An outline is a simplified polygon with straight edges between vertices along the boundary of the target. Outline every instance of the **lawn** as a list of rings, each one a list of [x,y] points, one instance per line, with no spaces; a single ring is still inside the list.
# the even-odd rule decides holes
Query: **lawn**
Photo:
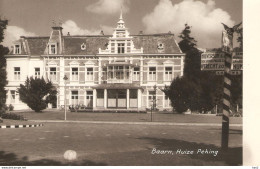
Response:
[[[147,122],[151,121],[151,114],[149,113],[99,113],[87,112],[89,113],[83,112],[72,112],[68,111],[67,114],[67,120],[80,121],[115,121],[126,122],[124,121],[131,122]],[[198,114],[194,114],[186,115],[182,114],[164,113],[153,113],[152,118],[154,122],[161,122],[184,123],[219,123],[219,125],[222,121],[222,117],[210,114],[210,115],[206,114],[202,115]],[[64,120],[64,111],[57,110],[53,110],[49,109],[50,110],[45,110],[41,113],[37,113],[31,110],[23,111],[13,111],[13,113],[19,114],[24,116],[25,117],[30,120]],[[240,117],[230,117],[230,123],[233,124],[242,124],[242,118]]]

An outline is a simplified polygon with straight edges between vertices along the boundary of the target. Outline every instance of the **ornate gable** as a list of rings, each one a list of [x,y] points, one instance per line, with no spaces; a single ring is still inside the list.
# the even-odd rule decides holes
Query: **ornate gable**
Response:
[[[137,49],[134,47],[133,38],[129,33],[127,28],[125,26],[122,15],[122,10],[120,16],[118,23],[117,21],[117,26],[114,30],[113,36],[109,38],[109,41],[106,49],[104,50],[103,51],[100,47],[98,53],[101,54],[122,54],[139,53],[143,53],[143,48]]]

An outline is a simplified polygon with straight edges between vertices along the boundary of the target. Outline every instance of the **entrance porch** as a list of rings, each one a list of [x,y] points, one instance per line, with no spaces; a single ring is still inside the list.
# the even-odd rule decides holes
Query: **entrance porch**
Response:
[[[102,110],[107,109],[122,110],[126,109],[127,110],[138,110],[141,108],[142,88],[138,86],[131,84],[102,84],[97,86],[93,87],[93,110]]]

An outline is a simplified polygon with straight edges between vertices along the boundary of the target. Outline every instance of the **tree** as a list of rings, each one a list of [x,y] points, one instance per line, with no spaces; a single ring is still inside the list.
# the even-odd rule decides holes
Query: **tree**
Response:
[[[185,24],[185,27],[181,34],[180,33],[179,38],[183,39],[179,42],[179,45],[182,51],[185,53],[193,48],[197,47],[196,46],[197,41],[192,37],[190,36],[191,32],[191,27],[187,24]]]
[[[170,88],[164,90],[165,94],[170,98],[172,105],[178,113],[184,112],[188,109],[193,110],[198,110],[200,106],[199,105],[199,97],[201,89],[200,88],[199,84],[200,62],[200,54],[199,50],[195,48],[196,46],[196,42],[197,42],[194,38],[190,36],[191,32],[191,27],[187,24],[185,24],[185,28],[184,29],[181,33],[179,37],[182,39],[179,43],[180,49],[186,54],[184,62],[184,77],[180,78],[178,77],[172,81]]]
[[[185,77],[177,77],[171,84],[168,90],[166,91],[165,91],[167,96],[168,96],[171,101],[171,103],[175,110],[179,113],[181,113],[189,109],[192,111],[196,110],[200,107],[199,104],[199,90],[201,90],[196,84]]]
[[[47,107],[47,104],[50,103],[51,98],[47,96],[49,95],[53,95],[54,86],[53,85],[50,81],[46,82],[43,78],[34,78],[32,77],[28,78],[28,76],[25,82],[25,85],[21,84],[20,83],[20,87],[18,90],[19,95],[20,93],[20,98],[22,102],[26,103],[28,106],[29,107],[36,112],[39,112]]]
[[[180,48],[185,54],[186,52],[185,61],[184,72],[184,76],[188,77],[189,79],[193,81],[197,81],[200,73],[201,57],[201,52],[196,48],[197,44],[196,45],[197,41],[196,42],[195,38],[191,37],[191,27],[187,24],[185,24],[185,28],[184,29],[181,33],[179,37],[182,39],[179,43]]]
[[[5,87],[7,83],[7,79],[6,66],[6,60],[4,56],[6,54],[8,54],[9,50],[8,48],[3,46],[4,45],[0,45],[0,114],[4,112],[5,112],[4,105],[5,107],[6,98],[6,94]],[[8,21],[6,20],[2,20],[0,17],[0,43],[3,42],[4,36],[4,28],[5,30],[8,23]]]
[[[239,46],[242,50],[243,48],[243,28],[238,28],[237,32],[239,35],[237,39],[237,42],[239,42]]]

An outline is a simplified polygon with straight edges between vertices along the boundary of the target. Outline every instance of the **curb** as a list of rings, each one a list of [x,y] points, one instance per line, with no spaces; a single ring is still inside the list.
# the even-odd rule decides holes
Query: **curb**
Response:
[[[81,123],[98,124],[128,124],[145,125],[164,125],[181,126],[222,126],[222,124],[216,123],[178,123],[160,122],[125,122],[107,121],[74,121],[66,120],[68,121],[60,120],[32,120],[35,122],[56,123]],[[241,127],[244,125],[240,124],[230,124],[230,126],[235,127]]]
[[[42,124],[38,124],[32,125],[33,124],[29,125],[0,125],[0,128],[24,128],[35,127],[39,127],[44,125]]]

